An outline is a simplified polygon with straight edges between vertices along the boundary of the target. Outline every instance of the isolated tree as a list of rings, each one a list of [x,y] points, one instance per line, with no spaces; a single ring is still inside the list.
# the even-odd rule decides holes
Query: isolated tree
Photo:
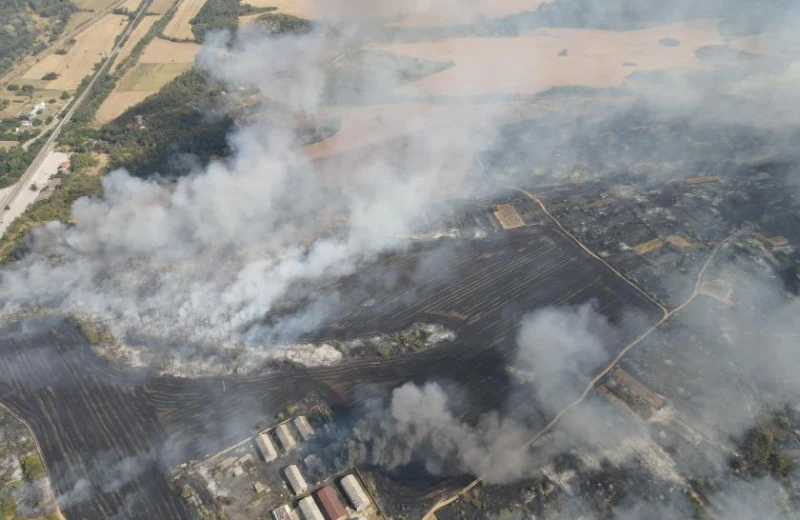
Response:
[[[57,73],[53,72],[49,72],[43,76],[41,80],[49,81],[57,79],[59,76]]]

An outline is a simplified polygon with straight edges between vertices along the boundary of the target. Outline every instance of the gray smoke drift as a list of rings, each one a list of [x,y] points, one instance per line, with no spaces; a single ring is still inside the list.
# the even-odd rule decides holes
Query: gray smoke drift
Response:
[[[532,453],[522,449],[538,430],[530,417],[517,417],[507,413],[493,412],[482,415],[475,424],[468,424],[459,419],[451,399],[440,384],[430,382],[420,386],[408,383],[394,390],[388,405],[380,400],[370,402],[350,433],[342,435],[344,446],[338,462],[343,468],[360,462],[390,468],[399,468],[414,462],[422,463],[429,473],[436,475],[482,475],[490,483],[510,482],[537,472]],[[556,410],[577,396],[587,384],[587,366],[596,366],[608,358],[607,349],[615,335],[613,327],[589,303],[576,308],[547,308],[533,313],[523,319],[519,335],[516,368],[535,371],[536,376],[530,388],[525,389],[546,409]]]

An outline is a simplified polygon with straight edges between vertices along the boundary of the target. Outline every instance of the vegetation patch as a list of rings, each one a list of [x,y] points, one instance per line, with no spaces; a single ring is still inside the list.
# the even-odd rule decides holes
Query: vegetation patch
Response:
[[[131,72],[120,84],[120,91],[157,91],[172,80],[191,67],[190,63],[139,63]]]

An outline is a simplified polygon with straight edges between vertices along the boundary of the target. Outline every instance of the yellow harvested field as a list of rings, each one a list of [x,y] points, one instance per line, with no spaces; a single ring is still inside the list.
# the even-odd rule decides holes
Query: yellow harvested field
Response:
[[[166,13],[176,0],[153,0],[153,1],[147,10],[155,13],[162,14]]]
[[[30,80],[40,80],[46,74],[54,72],[60,76],[55,80],[44,82],[44,88],[55,90],[75,90],[84,78],[91,73],[95,64],[107,55],[113,48],[115,39],[123,30],[127,21],[127,17],[113,14],[107,14],[91,27],[76,36],[77,43],[70,47],[66,55],[50,54],[24,73],[23,79]]]
[[[423,9],[415,9],[401,8],[403,2],[397,2],[397,16],[402,16],[401,20],[394,22],[387,23],[388,26],[406,28],[430,28],[474,23],[478,17],[498,18],[510,16],[525,11],[532,11],[536,9],[542,4],[544,0],[474,0],[467,2],[460,0],[438,0],[430,3]]]
[[[681,249],[688,249],[694,246],[682,236],[675,234],[667,237],[666,239],[668,243],[672,245]]]
[[[195,58],[201,47],[200,45],[192,43],[179,43],[173,42],[159,38],[155,38],[148,44],[139,60],[139,63],[193,63]]]
[[[663,246],[663,242],[659,239],[654,239],[649,241],[642,243],[633,248],[635,253],[642,255],[659,249]]]
[[[126,0],[122,5],[121,7],[128,10],[129,12],[133,12],[137,11],[144,0]]]
[[[494,215],[504,229],[514,229],[525,226],[525,223],[516,210],[513,204],[509,203],[500,205],[495,208]]]
[[[163,32],[165,36],[178,39],[191,40],[194,38],[192,31],[190,22],[197,14],[205,3],[206,0],[180,0],[181,2],[172,20],[168,23]]]
[[[98,110],[95,117],[95,122],[101,125],[109,122],[115,119],[123,113],[130,107],[135,105],[142,101],[154,92],[147,92],[139,91],[137,92],[114,92],[106,99]]]
[[[698,69],[707,67],[696,57],[695,50],[703,46],[724,44],[715,20],[696,20],[690,22],[665,25],[632,31],[613,31],[590,29],[548,28],[515,38],[460,38],[423,43],[376,45],[370,47],[401,55],[442,62],[455,62],[454,67],[399,88],[397,93],[409,96],[476,96],[492,94],[521,94],[534,95],[555,87],[576,86],[599,88],[619,86],[631,72],[670,69]],[[680,45],[670,48],[659,43],[666,36],[680,41]],[[626,61],[638,63],[635,69],[625,66]]]
[[[132,32],[128,41],[123,46],[116,61],[116,67],[118,68],[121,62],[125,60],[131,53],[136,44],[140,41],[151,28],[158,19],[158,16],[145,16]]]
[[[73,3],[80,9],[92,10],[96,12],[101,11],[120,1],[118,0],[75,0]]]

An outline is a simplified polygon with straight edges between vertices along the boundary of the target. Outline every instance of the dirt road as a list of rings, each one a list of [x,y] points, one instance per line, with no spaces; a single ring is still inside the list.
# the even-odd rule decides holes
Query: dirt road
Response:
[[[598,382],[611,372],[622,359],[626,356],[628,352],[638,345],[672,317],[687,307],[700,293],[700,289],[705,273],[720,250],[742,231],[738,231],[730,235],[718,244],[711,253],[698,274],[693,292],[683,303],[672,310],[668,310],[631,282],[615,269],[598,257],[569,232],[553,217],[539,198],[524,190],[518,189],[539,205],[542,210],[553,223],[566,234],[574,240],[576,244],[588,254],[600,261],[628,283],[644,294],[652,301],[664,310],[664,316],[656,323],[634,340],[625,346],[612,361],[589,382],[581,395],[574,401],[565,407],[543,428],[534,435],[530,440],[520,447],[520,452],[528,449],[556,426],[565,415],[580,405],[587,398]],[[458,499],[462,495],[468,492],[485,479],[485,475],[480,475],[457,493],[436,503],[424,516],[423,520],[434,520],[436,512]]]

